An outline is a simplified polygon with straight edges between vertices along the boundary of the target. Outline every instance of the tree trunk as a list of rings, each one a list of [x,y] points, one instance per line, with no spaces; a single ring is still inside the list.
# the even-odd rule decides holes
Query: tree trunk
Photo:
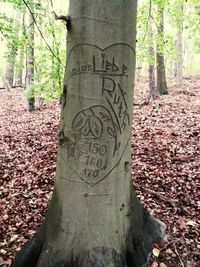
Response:
[[[164,8],[162,7],[158,7],[158,11],[160,19],[160,23],[158,28],[159,40],[157,43],[156,60],[157,58],[157,91],[158,91],[160,95],[164,95],[168,94],[168,90],[166,80],[166,76],[165,69],[163,48],[164,46],[164,36],[163,38],[164,32]]]
[[[13,27],[15,30],[15,32],[8,45],[8,54],[6,70],[5,79],[5,88],[9,90],[13,87],[14,83],[14,75],[16,59],[18,48],[17,40],[18,40],[19,29],[20,23],[21,13],[19,10],[15,9],[14,8],[13,21]]]
[[[155,100],[156,98],[156,94],[155,79],[155,71],[154,66],[153,64],[149,64],[148,75],[149,73],[149,102],[150,100],[150,99]]]
[[[131,152],[132,88],[135,65],[136,6],[137,2],[133,0],[122,1],[74,0],[70,2],[69,12],[72,27],[68,34],[67,43],[68,51],[63,94],[56,178],[53,196],[45,221],[40,230],[28,244],[20,251],[11,267],[23,267],[27,266],[48,267],[139,267],[144,266],[152,249],[152,243],[160,241],[163,236],[163,230],[157,220],[153,219],[137,200],[133,189],[131,175]]]
[[[25,80],[27,93],[28,103],[28,107],[29,111],[33,111],[35,108],[35,100],[33,82],[34,84],[34,21],[32,15],[33,14],[29,14],[29,23],[28,38],[27,57],[26,77],[26,82]],[[34,12],[34,2],[31,4],[30,4],[32,12]]]
[[[183,18],[181,17],[178,22],[177,38],[176,45],[177,53],[176,70],[176,82],[177,86],[181,86],[183,82]],[[180,10],[183,14],[183,5],[180,6]]]
[[[148,101],[149,103],[150,99],[154,100],[156,99],[156,95],[155,78],[155,67],[154,69],[155,61],[155,54],[153,38],[153,35],[152,22],[150,17],[149,22],[149,51],[150,61],[148,70],[149,78],[148,83],[149,81],[149,94]]]
[[[135,74],[137,82],[138,81],[140,80],[141,76],[142,68],[142,64],[138,63],[138,65],[136,67]]]
[[[19,62],[18,72],[16,78],[16,85],[22,87],[23,87],[23,72],[24,66],[25,52],[24,45],[20,47]],[[26,36],[25,30],[26,32],[25,25],[25,16],[26,10],[24,7],[23,12],[22,20],[21,22],[22,36]]]
[[[16,85],[22,87],[23,87],[23,71],[24,55],[24,48],[21,48],[20,51],[19,65],[19,69],[18,71]]]
[[[56,56],[52,55],[52,62],[53,76],[57,78],[57,87],[62,88],[62,81],[60,68],[62,67],[60,63],[55,57]],[[52,18],[49,18],[49,22],[52,28],[52,49],[58,58],[60,59],[60,52],[59,47],[60,45],[58,41],[57,43],[55,32],[54,26],[52,22],[51,21]],[[55,79],[53,79],[53,87],[54,89],[56,85],[55,83]],[[56,72],[56,76],[55,74]]]

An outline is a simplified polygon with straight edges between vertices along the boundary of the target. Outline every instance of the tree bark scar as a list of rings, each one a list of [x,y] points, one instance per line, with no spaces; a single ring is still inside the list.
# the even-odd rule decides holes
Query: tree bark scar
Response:
[[[68,31],[70,31],[72,28],[72,20],[70,16],[67,16],[67,22],[66,26]]]
[[[56,21],[57,20],[61,20],[66,21],[66,27],[68,31],[70,31],[72,27],[72,20],[70,16],[62,16],[64,15],[58,16],[55,14]]]
[[[61,130],[59,134],[59,143],[61,147],[62,147],[66,146],[69,141],[69,140],[65,135],[63,130]]]
[[[131,164],[127,161],[125,161],[124,164],[124,168],[126,172],[129,172],[131,168]]]
[[[66,104],[67,91],[67,87],[65,84],[63,88],[62,98],[63,104],[63,108],[64,108]]]

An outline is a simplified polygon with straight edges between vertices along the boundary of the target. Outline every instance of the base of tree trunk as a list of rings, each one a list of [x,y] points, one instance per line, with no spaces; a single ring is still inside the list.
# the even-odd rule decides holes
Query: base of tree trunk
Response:
[[[17,255],[12,267],[141,267],[146,265],[154,243],[161,241],[164,235],[165,227],[150,215],[137,200],[132,184],[131,151],[132,88],[134,77],[135,59],[136,18],[137,0],[100,1],[96,0],[72,0],[70,4],[69,12],[72,26],[67,37],[67,59],[63,93],[55,185],[53,196],[45,221],[39,231],[32,240],[27,243]]]
[[[65,240],[60,239],[59,243],[60,247],[56,246],[54,242],[66,231],[58,227],[54,229],[54,235],[51,243],[46,244],[45,240],[48,238],[49,232],[49,228],[48,221],[52,221],[52,219],[58,216],[57,212],[53,208],[49,210],[47,217],[41,228],[30,241],[29,240],[17,255],[14,262],[12,263],[11,267],[88,267],[139,267],[146,266],[153,247],[153,243],[158,243],[162,241],[164,237],[166,228],[164,224],[151,216],[146,209],[143,208],[134,196],[132,207],[131,205],[131,214],[127,214],[131,219],[132,223],[126,234],[126,248],[121,248],[121,251],[117,251],[111,247],[104,247],[94,246],[89,249],[81,248],[74,248],[73,245],[66,247],[67,241],[67,236]],[[91,236],[91,240],[94,240],[98,238],[97,236]],[[110,244],[112,245],[112,240],[110,240]],[[110,229],[112,229],[112,225],[110,225]]]
[[[9,90],[17,88],[19,88],[19,89],[23,87],[23,84],[22,86],[18,85],[14,85],[14,86],[11,87],[13,88],[9,88]],[[8,90],[8,88],[4,86],[5,87],[0,87],[0,90]]]
[[[35,98],[33,97],[29,99],[28,100],[28,108],[30,112],[35,110]]]
[[[162,93],[158,93],[161,95],[169,95],[169,92],[167,90],[163,89],[162,88]]]

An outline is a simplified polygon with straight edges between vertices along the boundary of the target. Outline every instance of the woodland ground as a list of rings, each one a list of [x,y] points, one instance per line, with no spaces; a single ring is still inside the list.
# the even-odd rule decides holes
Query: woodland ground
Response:
[[[199,233],[200,217],[200,186],[199,182],[200,174],[200,78],[186,78],[182,87],[170,86],[170,95],[160,97],[148,105],[143,105],[146,94],[147,83],[143,80],[136,83],[134,106],[134,118],[132,135],[133,175],[137,195],[145,207],[156,217],[166,223],[168,240],[161,245],[155,244],[154,251],[151,261],[155,263],[151,266],[157,267],[159,262],[161,267],[195,267],[200,266],[200,237]],[[58,101],[42,107],[31,114],[27,111],[24,93],[21,89],[14,89],[10,92],[0,90],[0,266],[9,266],[16,253],[20,248],[33,234],[38,227],[46,211],[53,187],[56,163],[56,153],[59,118],[59,106]]]

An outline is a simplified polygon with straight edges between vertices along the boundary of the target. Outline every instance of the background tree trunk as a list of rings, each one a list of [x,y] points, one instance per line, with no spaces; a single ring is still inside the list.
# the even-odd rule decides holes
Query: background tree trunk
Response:
[[[156,60],[157,58],[157,90],[161,96],[162,95],[168,94],[168,90],[167,86],[165,69],[164,58],[163,47],[164,49],[164,36],[163,38],[164,32],[164,8],[162,7],[158,7],[158,9],[159,17],[160,21],[158,29],[159,40],[157,43]]]
[[[16,59],[18,48],[18,44],[17,44],[20,26],[20,23],[21,13],[18,9],[14,9],[13,14],[13,28],[15,29],[15,33],[14,31],[13,35],[8,44],[8,53],[6,70],[5,79],[5,85],[6,89],[10,90],[13,87],[14,83],[14,75]]]
[[[21,48],[20,51],[19,64],[19,68],[16,80],[16,85],[22,87],[23,87],[23,72],[24,56],[24,48]]]
[[[137,1],[133,0],[124,1],[72,0],[70,4],[69,14],[71,17],[72,27],[68,34],[67,43],[68,47],[62,106],[55,188],[49,210],[45,221],[41,229],[29,243],[19,253],[12,267],[35,266],[42,267],[139,267],[144,266],[151,251],[153,242],[160,241],[163,235],[160,225],[138,202],[133,189],[131,175],[131,140],[130,136],[132,120],[132,88],[135,65],[136,7]]]
[[[22,47],[22,44],[20,48],[19,59],[18,68],[18,72],[16,76],[16,85],[21,87],[25,86],[23,84],[23,73],[24,67],[25,55],[25,51],[24,44]],[[23,13],[21,23],[21,31],[22,31],[21,35],[22,35],[21,37],[25,36],[26,38],[25,19],[26,9],[25,6],[23,9]]]
[[[25,80],[26,86],[28,103],[28,107],[29,111],[33,111],[35,108],[35,100],[33,83],[34,81],[34,20],[31,13],[30,15],[29,13],[29,21],[28,38],[27,57],[26,76],[26,82]],[[34,14],[34,2],[31,2],[33,3],[29,5],[31,8],[31,10]]]
[[[150,99],[154,100],[156,99],[156,95],[155,78],[155,52],[153,40],[153,33],[152,24],[152,20],[153,19],[149,18],[149,52],[150,60],[148,72],[149,76],[149,81],[148,79],[149,85],[149,94],[148,101],[149,103]]]
[[[177,86],[181,86],[183,81],[183,19],[182,17],[177,20],[179,20],[178,23],[177,38],[176,45],[177,53],[176,70],[176,82]],[[181,5],[180,8],[180,12],[184,13],[183,12],[183,5]]]

